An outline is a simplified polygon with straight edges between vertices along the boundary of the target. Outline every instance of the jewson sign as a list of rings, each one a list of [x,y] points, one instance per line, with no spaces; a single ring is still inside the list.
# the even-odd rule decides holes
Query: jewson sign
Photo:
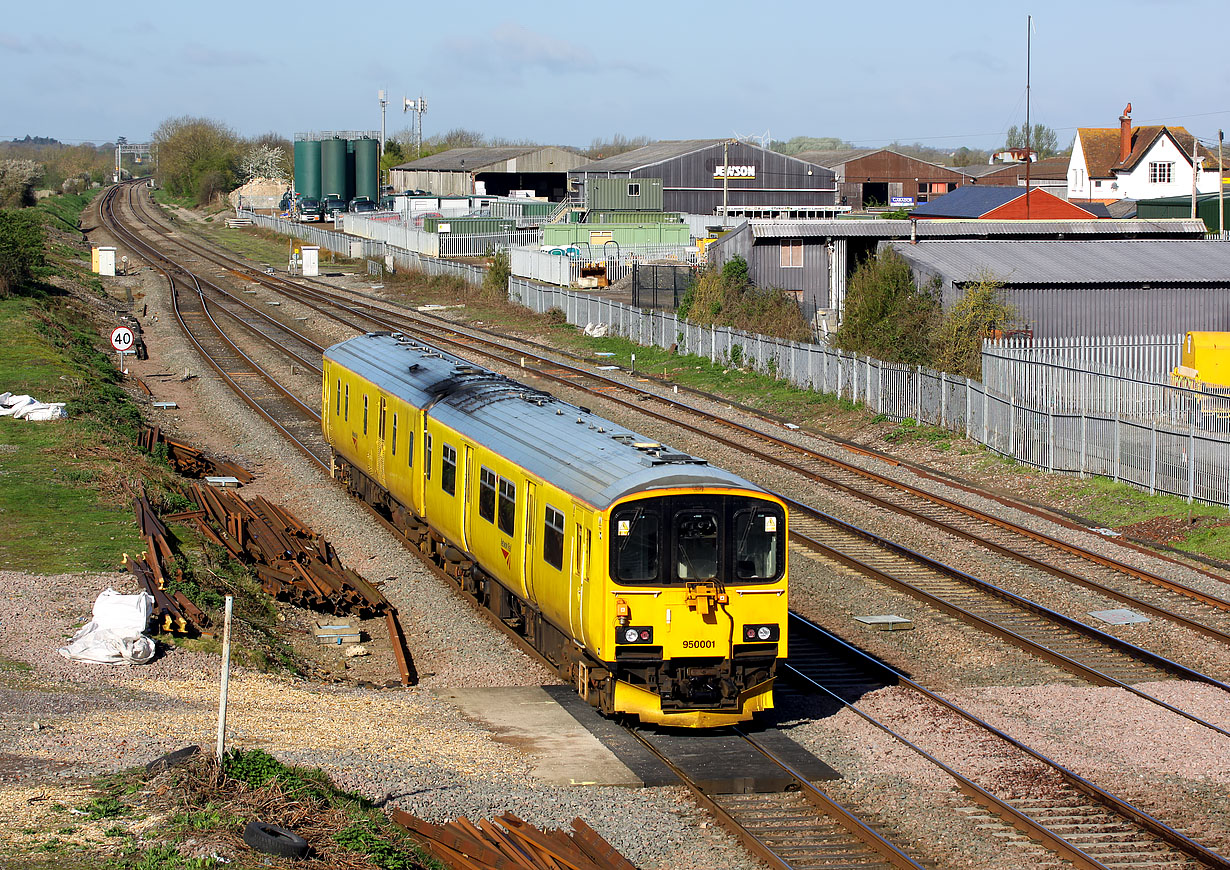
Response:
[[[724,164],[715,166],[714,173],[714,179],[732,178],[754,179],[756,176],[756,167],[753,165],[726,165]]]

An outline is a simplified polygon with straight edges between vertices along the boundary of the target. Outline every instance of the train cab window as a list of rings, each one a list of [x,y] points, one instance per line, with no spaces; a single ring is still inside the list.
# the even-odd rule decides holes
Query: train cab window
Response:
[[[396,455],[397,435],[398,421],[396,412],[392,415],[391,452],[394,457]]]
[[[341,404],[342,390],[340,378],[337,382],[335,393],[335,415],[340,415],[342,410]]]
[[[427,433],[425,444],[425,477],[430,480],[432,475],[433,436]]]
[[[349,397],[349,384],[345,384],[344,421],[348,421]]]
[[[363,411],[362,430],[364,435],[366,436],[368,432],[368,396],[364,393],[363,402]]]
[[[512,536],[515,532],[516,486],[513,482],[503,478],[499,478],[498,505],[498,528],[503,532]]]
[[[675,574],[681,580],[709,580],[717,577],[720,549],[718,516],[714,512],[705,510],[686,510],[675,514]]]
[[[630,507],[614,512],[611,525],[614,532],[612,546],[614,551],[613,572],[616,580],[631,583],[659,582],[660,520],[657,512],[639,507]]]
[[[564,514],[547,504],[545,509],[543,543],[543,557],[546,562],[558,570],[563,570],[563,560],[565,520]]]
[[[454,495],[456,488],[457,454],[455,448],[445,443],[442,447],[442,462],[441,485],[442,490],[450,495]]]
[[[386,420],[386,399],[382,395],[379,402],[378,431],[378,437],[384,441],[386,428],[385,422]]]
[[[478,511],[481,518],[491,523],[495,523],[497,478],[494,472],[485,467],[480,467],[480,478]]]
[[[775,580],[781,573],[784,523],[780,511],[774,508],[755,508],[737,512],[734,518],[735,552],[735,575],[737,580]]]

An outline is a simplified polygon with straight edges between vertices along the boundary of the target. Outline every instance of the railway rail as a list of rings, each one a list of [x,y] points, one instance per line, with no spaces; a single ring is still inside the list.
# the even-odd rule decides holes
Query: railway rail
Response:
[[[142,256],[149,258],[167,277],[171,285],[177,308],[178,317],[185,331],[207,359],[207,345],[211,351],[216,349],[222,358],[222,363],[215,366],[215,370],[238,392],[245,402],[255,405],[266,404],[272,406],[280,406],[280,410],[261,412],[268,418],[283,414],[303,416],[313,425],[318,425],[318,416],[308,408],[308,415],[303,415],[303,409],[288,411],[282,404],[289,398],[294,399],[282,385],[265,395],[259,389],[249,392],[242,389],[237,381],[251,378],[276,383],[276,379],[238,348],[233,342],[207,338],[211,335],[221,335],[224,331],[211,314],[211,304],[216,308],[219,304],[208,301],[206,290],[228,296],[233,296],[229,292],[201,280],[172,262],[135,234],[122,229],[117,223],[109,205],[110,199],[105,199],[103,207],[106,211],[106,221],[109,229]],[[1090,842],[1083,843],[1088,849],[1082,848],[1082,841],[1076,837],[1065,839],[1052,829],[1062,829],[1063,818],[1056,814],[1064,811],[1070,816],[1084,815],[1092,817],[1104,811],[1111,797],[1091,783],[1080,780],[1083,785],[1071,785],[1076,794],[1084,797],[1065,795],[1059,798],[1040,795],[1028,796],[1021,802],[1036,816],[1042,816],[1043,822],[1033,818],[1029,824],[1016,817],[1017,812],[1024,813],[1020,808],[1010,811],[1002,807],[992,810],[998,815],[1011,820],[1024,830],[1028,829],[1030,836],[1041,840],[1079,866],[1096,867],[1112,866],[1118,862],[1117,858],[1109,864],[1103,863],[1089,853],[1095,851]],[[817,822],[813,824],[800,817],[790,816],[795,819],[798,831],[778,830],[791,828],[791,824],[773,825],[770,820],[775,816],[780,819],[797,812],[798,806],[788,809],[783,805],[763,804],[759,796],[753,797],[722,797],[729,806],[721,808],[718,814],[738,827],[741,815],[749,822],[741,827],[754,829],[759,822],[765,822],[767,827],[759,833],[765,836],[748,835],[763,842],[773,841],[779,835],[786,838],[777,845],[785,844],[781,850],[771,843],[767,847],[782,863],[773,865],[787,867],[800,866],[780,853],[796,848],[798,840],[814,834],[816,838],[816,848],[822,851],[824,844],[832,845],[835,829],[829,826],[836,823],[842,830],[848,831],[851,826],[845,822]],[[1143,831],[1138,838],[1129,837],[1124,840],[1132,847],[1125,847],[1125,854],[1131,853],[1140,844],[1154,851],[1154,858],[1161,859],[1162,851],[1172,850],[1177,857],[1166,857],[1164,863],[1155,863],[1147,866],[1199,866],[1224,867],[1230,870],[1230,864],[1223,858],[1188,840],[1152,817],[1138,817],[1139,811],[1121,802],[1115,812],[1120,813],[1120,821],[1106,821],[1107,825],[1120,825],[1123,813]],[[354,321],[364,321],[382,328],[407,330],[407,323],[413,321],[417,328],[422,328],[423,318],[409,318],[405,313],[398,314],[367,302],[358,302],[352,299],[342,303],[322,291],[310,290],[306,303],[323,314],[327,312],[326,306],[341,306],[348,314],[350,326],[362,330]],[[1134,664],[1125,666],[1120,658],[1114,656],[1115,665],[1122,665],[1128,669],[1118,672],[1120,676],[1135,679],[1154,677],[1166,673],[1180,673],[1189,678],[1197,678],[1203,676],[1188,671],[1173,663],[1155,661],[1151,666],[1158,670],[1144,678]],[[258,273],[244,267],[236,270],[243,277],[258,281],[282,293],[293,293],[282,279],[267,281],[257,277]],[[1196,601],[1215,610],[1224,611],[1223,603],[1219,598],[1212,602],[1201,601],[1198,596],[1191,596],[1182,590],[1177,591],[1165,585],[1146,580],[1150,584],[1160,586],[1191,601]],[[919,866],[901,853],[896,859],[885,854],[879,859],[887,862],[882,866]],[[1117,676],[1098,671],[1107,681],[1102,685],[1124,685]],[[567,371],[565,375],[554,375],[557,379],[575,387],[573,380],[578,376],[571,371]],[[190,297],[188,305],[178,298],[181,286],[191,292],[181,294]],[[814,856],[808,847],[801,847],[792,854]],[[643,405],[631,404],[628,400],[620,399],[640,413],[647,411]],[[622,390],[628,388],[623,384],[606,378],[609,383],[607,389],[617,386]],[[1006,735],[1002,735],[1004,739],[1011,741],[1023,751],[1028,751],[1026,747]],[[681,404],[667,398],[667,403],[676,410],[684,408]],[[240,316],[232,318],[245,323],[245,328],[252,331],[254,327]],[[541,376],[553,376],[550,367],[538,371]],[[199,313],[191,305],[191,296],[199,300]],[[1137,572],[1133,569],[1121,570],[1114,568],[1120,573],[1130,576]],[[806,797],[809,804],[823,804],[823,800]],[[266,332],[255,329],[267,341],[273,341]],[[546,361],[544,365],[559,368],[558,361]],[[781,440],[782,445],[789,445],[791,450],[802,451],[798,447]],[[1104,810],[1098,810],[1087,803],[1092,799]],[[1091,798],[1088,791],[1091,787],[1099,793],[1097,797]],[[309,357],[302,361],[310,368],[314,368]],[[1104,557],[1096,557],[1089,561],[1100,564]],[[474,340],[457,338],[451,340],[464,343]],[[1204,677],[1205,681],[1221,686],[1217,681]],[[450,325],[446,332],[457,333],[456,329]],[[812,529],[800,529],[800,537]],[[591,378],[591,374],[575,369],[579,373]],[[503,345],[505,353],[516,352]],[[106,197],[113,197],[115,189],[111,189]],[[1137,661],[1133,656],[1126,656],[1127,661]],[[807,657],[800,651],[799,662]],[[1052,841],[1051,836],[1057,836],[1061,842]],[[1030,824],[1038,824],[1040,829],[1031,828]],[[791,661],[795,661],[793,643]],[[1114,667],[1107,665],[1107,671],[1114,671]],[[799,669],[799,674],[806,676],[804,669]],[[1068,655],[1060,654],[1063,659],[1071,659]],[[603,393],[604,398],[611,399],[610,394]],[[1103,836],[1104,841],[1116,837]],[[300,294],[295,294],[300,301],[304,301]],[[893,863],[898,860],[903,860],[908,863]],[[934,498],[927,493],[926,500]],[[918,685],[918,691],[927,692]],[[897,851],[894,847],[890,847],[890,852]],[[292,400],[289,405],[294,405],[297,400]],[[287,431],[283,426],[279,425],[280,430]],[[671,418],[671,422],[677,423],[677,419]],[[299,439],[290,436],[299,444]],[[688,409],[689,413],[693,413],[695,409]],[[820,457],[828,462],[828,457]],[[889,571],[881,571],[886,576]],[[960,713],[968,719],[968,714]],[[1086,860],[1091,863],[1079,863]],[[797,801],[797,796],[791,799]],[[1164,843],[1164,847],[1157,844]]]
[[[682,402],[643,391],[586,369],[539,356],[538,376],[595,394],[586,382],[599,381],[601,398],[692,431],[765,461],[870,501],[877,506],[947,530],[1040,571],[1093,590],[1230,646],[1230,602],[991,516],[766,433],[732,421],[716,420],[747,439],[726,437],[678,419],[680,410],[708,424],[714,419]],[[796,533],[794,541],[899,588],[918,599],[1100,685],[1121,685],[1173,675],[1221,683],[1083,623],[916,554],[903,554],[900,548],[796,501],[793,507],[806,519],[808,534]],[[212,262],[285,295],[321,314],[338,319],[355,329],[430,330],[432,342],[450,344],[461,351],[478,352],[508,365],[524,367],[525,357],[515,357],[517,349],[474,330],[466,330],[338,290],[267,275],[179,238],[177,243]],[[1166,596],[1169,603],[1197,611],[1200,618],[1106,586],[1075,569],[1081,565],[1135,583],[1149,594]],[[1020,534],[1020,550],[978,536],[972,527],[979,523],[1005,537],[1015,528]],[[1074,563],[1065,568],[1030,553],[1047,547]],[[832,544],[839,539],[864,555],[869,546],[882,549],[878,558],[859,558]],[[884,497],[883,489],[903,492],[917,503],[912,507]],[[965,523],[937,519],[925,506],[947,510]],[[852,480],[868,478],[880,493],[857,489]],[[646,395],[667,404],[664,412],[646,406]],[[635,392],[631,401],[614,392]],[[910,558],[922,565],[901,567]],[[837,480],[832,467],[846,476]],[[883,564],[898,568],[886,573]]]

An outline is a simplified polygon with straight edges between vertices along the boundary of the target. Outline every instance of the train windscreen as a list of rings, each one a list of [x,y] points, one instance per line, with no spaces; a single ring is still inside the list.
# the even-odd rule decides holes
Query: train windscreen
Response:
[[[614,581],[632,585],[660,585],[704,581],[724,583],[772,582],[780,577],[784,568],[785,536],[785,516],[779,505],[749,496],[725,495],[657,497],[625,503],[612,512],[611,571]]]

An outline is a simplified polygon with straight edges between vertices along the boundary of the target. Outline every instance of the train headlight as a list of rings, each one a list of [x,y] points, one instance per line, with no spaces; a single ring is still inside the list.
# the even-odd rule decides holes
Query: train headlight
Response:
[[[780,627],[776,624],[752,624],[743,626],[742,638],[746,642],[768,642],[780,640]]]
[[[653,641],[653,628],[650,626],[621,626],[616,629],[616,644],[651,644]]]

